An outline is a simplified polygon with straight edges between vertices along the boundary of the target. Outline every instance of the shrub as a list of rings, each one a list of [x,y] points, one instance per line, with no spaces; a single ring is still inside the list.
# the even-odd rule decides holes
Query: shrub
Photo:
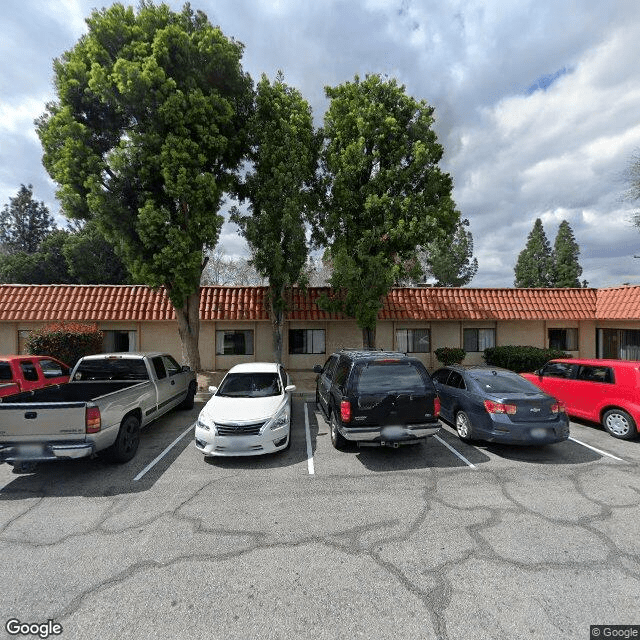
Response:
[[[461,348],[447,347],[440,347],[434,351],[436,358],[444,365],[460,364],[466,356],[465,350]]]
[[[522,346],[508,345],[488,348],[484,350],[483,357],[487,364],[504,368],[509,369],[518,373],[525,372],[532,372],[543,366],[547,361],[557,358],[569,358],[571,355],[559,350],[553,349],[546,349],[530,346]]]
[[[57,358],[72,368],[81,357],[101,352],[103,343],[103,333],[99,331],[96,324],[70,323],[61,322],[47,325],[42,328],[32,332],[26,340],[26,350],[33,355],[47,355]]]

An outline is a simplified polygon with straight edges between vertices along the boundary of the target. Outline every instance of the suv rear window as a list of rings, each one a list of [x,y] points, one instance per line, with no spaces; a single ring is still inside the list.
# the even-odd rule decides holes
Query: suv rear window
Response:
[[[373,362],[361,366],[356,376],[356,393],[361,394],[401,393],[408,394],[424,394],[426,390],[427,380],[422,372],[412,362],[384,363]]]

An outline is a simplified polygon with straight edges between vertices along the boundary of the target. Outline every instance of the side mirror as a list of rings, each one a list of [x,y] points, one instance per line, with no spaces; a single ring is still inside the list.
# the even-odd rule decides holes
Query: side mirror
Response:
[[[289,385],[285,387],[285,393],[290,393],[296,390],[296,385]]]
[[[313,372],[317,374],[321,374],[322,372],[322,366],[320,365],[314,365],[313,368]]]
[[[181,367],[181,371],[183,372],[187,372],[191,371],[191,370],[190,366],[185,365]]]
[[[213,394],[217,391],[217,387],[215,386],[209,386],[208,389],[209,392]]]

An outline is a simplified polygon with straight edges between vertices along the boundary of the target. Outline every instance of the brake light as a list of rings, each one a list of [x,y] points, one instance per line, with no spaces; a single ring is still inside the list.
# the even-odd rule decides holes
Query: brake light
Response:
[[[565,413],[566,411],[566,404],[560,401],[558,401],[551,405],[551,413],[557,414],[558,413]]]
[[[98,407],[86,407],[86,433],[96,433],[100,431],[101,427],[101,420],[100,411]]]
[[[441,406],[441,402],[438,396],[436,396],[434,400],[434,417],[438,417],[440,412]]]
[[[488,413],[497,414],[505,414],[512,415],[516,413],[517,409],[516,405],[507,404],[494,402],[489,400],[484,400],[484,406]]]
[[[351,405],[349,401],[342,400],[340,406],[340,413],[342,422],[346,423],[351,421]]]

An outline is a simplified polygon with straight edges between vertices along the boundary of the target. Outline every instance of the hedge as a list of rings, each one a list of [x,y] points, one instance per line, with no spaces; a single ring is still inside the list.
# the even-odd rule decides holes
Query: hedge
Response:
[[[518,373],[525,372],[532,372],[540,368],[547,362],[552,359],[559,358],[570,358],[571,355],[562,351],[554,349],[546,349],[530,346],[524,346],[508,345],[506,346],[491,347],[484,350],[483,357],[487,364],[504,368],[509,369]]]
[[[102,352],[103,344],[103,333],[99,331],[96,324],[70,323],[63,322],[50,324],[32,332],[26,340],[26,350],[33,355],[47,355],[58,359],[70,366],[73,367],[80,358],[84,356]]]
[[[466,356],[465,350],[461,348],[447,347],[440,347],[435,350],[434,353],[439,362],[440,362],[444,365],[460,364]]]

